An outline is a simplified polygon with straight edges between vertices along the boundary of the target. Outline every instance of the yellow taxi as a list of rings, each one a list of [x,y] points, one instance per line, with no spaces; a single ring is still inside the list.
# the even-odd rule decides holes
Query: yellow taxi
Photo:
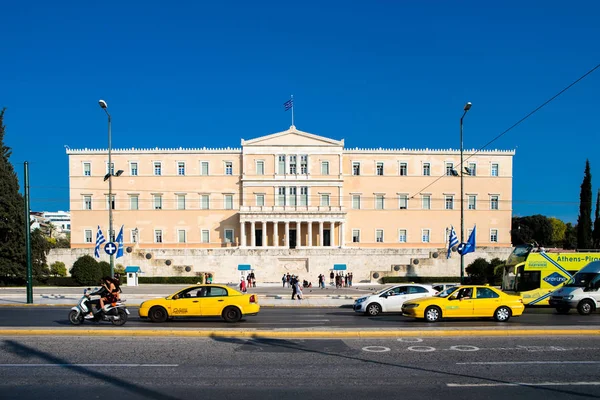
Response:
[[[499,322],[507,322],[511,316],[520,316],[524,310],[523,300],[520,296],[508,294],[492,287],[479,285],[469,285],[450,288],[432,297],[427,297],[409,301],[404,303],[402,309],[402,314],[409,317],[422,318],[429,322],[435,322],[443,318],[475,318],[484,317],[493,318]]]
[[[154,322],[165,322],[168,318],[181,317],[221,317],[227,322],[238,322],[245,316],[257,315],[260,309],[257,296],[253,294],[243,294],[227,286],[207,284],[191,286],[177,292],[165,298],[156,299],[145,301],[140,305],[139,314],[140,318],[148,318]]]

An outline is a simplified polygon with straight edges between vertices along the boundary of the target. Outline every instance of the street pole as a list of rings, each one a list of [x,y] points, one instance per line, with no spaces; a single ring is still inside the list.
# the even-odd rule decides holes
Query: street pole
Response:
[[[113,171],[111,155],[111,116],[107,109],[107,103],[101,99],[99,103],[101,107],[107,115],[108,119],[108,178],[109,186],[108,197],[109,219],[109,233],[108,231],[109,242],[114,242],[113,231],[113,208],[112,185],[112,181]],[[114,277],[114,254],[110,254],[110,278]]]
[[[464,242],[464,183],[463,150],[464,152],[463,143],[463,120],[466,114],[471,107],[471,103],[467,102],[464,108],[464,112],[460,120],[460,187],[460,223],[461,227],[460,242],[462,245]],[[464,265],[464,256],[461,251],[460,258],[460,281],[461,285],[464,284],[464,274],[465,270]]]
[[[32,276],[31,250],[30,225],[30,215],[29,172],[28,162],[26,161],[24,164],[24,184],[25,206],[25,213],[26,221],[25,219],[26,243],[26,252],[27,274],[27,304],[33,304]]]

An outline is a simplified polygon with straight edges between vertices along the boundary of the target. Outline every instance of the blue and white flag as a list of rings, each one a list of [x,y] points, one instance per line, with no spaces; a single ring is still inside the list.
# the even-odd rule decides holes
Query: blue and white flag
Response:
[[[118,245],[117,253],[116,254],[116,258],[122,257],[123,255],[123,234],[124,226],[123,224],[117,236],[116,241]]]
[[[468,239],[467,243],[461,243],[458,248],[458,252],[462,255],[466,255],[467,254],[475,251],[476,249],[476,243],[475,239],[476,233],[476,227],[475,225]]]
[[[291,99],[285,102],[284,105],[285,111],[287,111],[292,108],[293,108],[293,98],[291,98]]]
[[[96,258],[100,258],[100,247],[103,243],[107,242],[106,241],[102,232],[100,226],[98,226],[94,255]]]
[[[454,246],[458,245],[459,242],[455,231],[452,225],[451,227],[449,239],[449,244],[447,254],[447,258],[450,258],[452,249]]]

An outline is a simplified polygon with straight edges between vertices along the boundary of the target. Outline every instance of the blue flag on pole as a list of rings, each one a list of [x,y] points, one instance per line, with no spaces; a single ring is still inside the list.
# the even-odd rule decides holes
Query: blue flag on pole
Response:
[[[105,239],[100,227],[99,225],[98,227],[96,241],[94,253],[94,257],[99,258],[100,256],[100,247],[104,242],[105,244]]]
[[[461,255],[465,255],[469,253],[474,252],[476,249],[476,243],[475,239],[476,235],[476,227],[475,225],[468,239],[467,243],[461,243],[459,246],[458,251]]]
[[[449,239],[449,244],[447,254],[447,258],[450,258],[452,249],[454,246],[458,245],[459,242],[455,231],[452,225],[451,227]]]
[[[118,234],[116,239],[118,246],[117,252],[116,254],[116,258],[122,257],[123,255],[123,232],[124,226],[123,224]]]

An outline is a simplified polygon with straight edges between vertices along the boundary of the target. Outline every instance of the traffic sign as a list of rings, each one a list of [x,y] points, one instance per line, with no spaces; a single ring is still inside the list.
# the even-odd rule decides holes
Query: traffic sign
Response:
[[[104,247],[105,252],[109,255],[111,255],[115,254],[118,248],[117,247],[114,242],[108,242]]]

